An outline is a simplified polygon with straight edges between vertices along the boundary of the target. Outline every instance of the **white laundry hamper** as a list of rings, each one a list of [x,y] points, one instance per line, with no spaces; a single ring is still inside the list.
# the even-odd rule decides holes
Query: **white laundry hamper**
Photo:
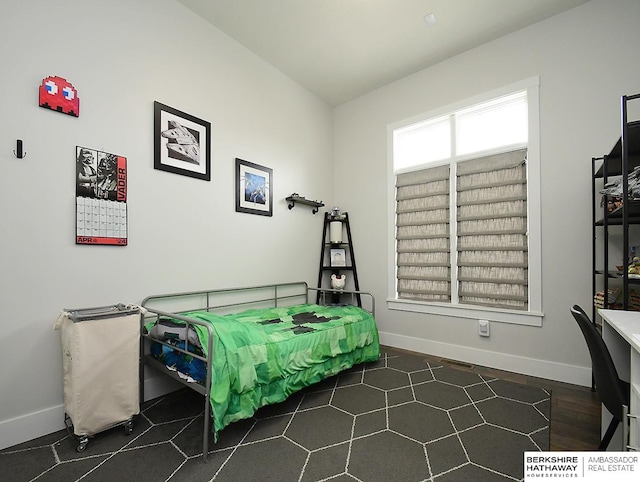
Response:
[[[104,307],[64,310],[56,322],[55,328],[60,329],[63,359],[63,371],[65,424],[79,440],[77,451],[81,453],[86,447],[91,436],[122,424],[127,435],[133,432],[133,417],[140,413],[140,382],[139,377],[140,355],[140,330],[141,312],[139,306],[119,304]]]

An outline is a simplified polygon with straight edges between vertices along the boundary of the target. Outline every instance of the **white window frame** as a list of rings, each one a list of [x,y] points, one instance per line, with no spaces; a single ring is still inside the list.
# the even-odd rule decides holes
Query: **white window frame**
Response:
[[[387,305],[388,309],[438,315],[459,317],[533,326],[542,326],[543,313],[542,308],[542,259],[541,237],[540,152],[539,93],[540,78],[536,76],[456,103],[391,124],[387,125],[388,192],[388,292]],[[448,114],[487,101],[523,90],[527,90],[529,136],[527,147],[527,171],[528,241],[529,311],[522,311],[438,302],[432,302],[398,299],[396,291],[396,246],[395,231],[396,227],[395,210],[395,174],[393,162],[393,134],[395,130],[423,121]],[[451,217],[455,217],[454,210]]]

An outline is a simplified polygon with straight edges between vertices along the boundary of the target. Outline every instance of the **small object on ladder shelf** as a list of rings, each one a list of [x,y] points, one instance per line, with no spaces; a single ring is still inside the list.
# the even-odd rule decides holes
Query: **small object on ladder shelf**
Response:
[[[344,215],[341,215],[340,210],[337,206],[332,208],[331,213],[326,213],[330,220],[329,222],[330,242],[334,244],[338,244],[342,243],[342,235]]]
[[[343,290],[345,286],[346,279],[346,275],[343,275],[345,274],[339,276],[335,274],[331,274],[331,287],[332,289]]]
[[[296,193],[294,193],[284,199],[289,202],[288,209],[290,210],[294,208],[296,203],[307,205],[312,207],[312,214],[316,214],[319,210],[320,207],[324,207],[324,204],[320,201],[315,201],[309,200],[302,196]]]

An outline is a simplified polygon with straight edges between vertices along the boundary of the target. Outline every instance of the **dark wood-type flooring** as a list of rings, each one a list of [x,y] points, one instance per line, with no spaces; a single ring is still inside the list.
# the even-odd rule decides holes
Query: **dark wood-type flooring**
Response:
[[[589,451],[596,450],[600,441],[600,427],[601,405],[597,395],[591,388],[543,379],[485,367],[477,366],[467,367],[463,364],[453,361],[449,362],[456,367],[522,384],[544,388],[551,391],[550,451]],[[425,359],[447,363],[447,359],[426,355]]]

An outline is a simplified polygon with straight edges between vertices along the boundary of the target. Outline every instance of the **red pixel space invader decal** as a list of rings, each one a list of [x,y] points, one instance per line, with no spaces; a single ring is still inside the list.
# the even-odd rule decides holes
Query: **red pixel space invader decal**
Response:
[[[79,100],[76,88],[65,79],[57,76],[49,76],[43,80],[39,90],[39,106],[46,108],[77,117],[79,116]]]

